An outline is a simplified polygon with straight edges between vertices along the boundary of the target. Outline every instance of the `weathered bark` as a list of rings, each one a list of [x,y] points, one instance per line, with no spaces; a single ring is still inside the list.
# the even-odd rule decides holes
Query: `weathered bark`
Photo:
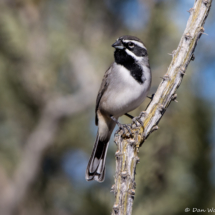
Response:
[[[186,70],[191,60],[194,60],[194,52],[199,39],[204,32],[203,26],[210,10],[212,0],[196,0],[193,8],[189,10],[190,16],[185,30],[177,49],[172,52],[172,60],[167,72],[164,76],[151,102],[145,111],[141,113],[139,117],[143,123],[143,126],[137,127],[134,123],[131,125],[132,137],[129,133],[123,134],[121,130],[115,134],[115,142],[118,148],[116,154],[116,166],[115,185],[113,185],[111,189],[114,193],[115,197],[115,201],[112,212],[112,215],[131,215],[136,186],[135,181],[135,172],[136,166],[139,161],[138,152],[139,152],[139,148],[152,132],[158,129],[157,125],[161,119],[170,103],[176,99],[177,95],[175,94],[183,79]]]

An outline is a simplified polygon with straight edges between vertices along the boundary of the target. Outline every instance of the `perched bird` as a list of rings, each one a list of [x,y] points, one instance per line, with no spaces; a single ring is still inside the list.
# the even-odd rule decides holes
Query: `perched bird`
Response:
[[[146,97],[151,85],[151,72],[146,48],[142,41],[136,37],[132,36],[122,36],[117,39],[116,42],[111,46],[115,48],[114,57],[115,61],[105,73],[96,99],[95,118],[95,124],[98,125],[98,130],[96,139],[90,159],[87,167],[85,176],[87,181],[95,180],[99,182],[104,181],[105,173],[105,163],[110,136],[116,124],[120,127],[130,129],[118,122],[118,118],[124,114],[131,118],[134,118],[127,113],[135,109],[143,102]]]

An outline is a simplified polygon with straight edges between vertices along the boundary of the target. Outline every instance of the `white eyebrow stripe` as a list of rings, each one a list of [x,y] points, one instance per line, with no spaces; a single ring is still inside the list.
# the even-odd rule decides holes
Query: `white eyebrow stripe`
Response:
[[[141,47],[147,50],[147,48],[140,42],[133,40],[124,40],[122,41],[126,43],[131,42],[139,46],[140,47]]]
[[[131,56],[138,62],[142,61],[143,59],[143,57],[136,56],[134,53],[127,49],[125,49],[126,53]]]

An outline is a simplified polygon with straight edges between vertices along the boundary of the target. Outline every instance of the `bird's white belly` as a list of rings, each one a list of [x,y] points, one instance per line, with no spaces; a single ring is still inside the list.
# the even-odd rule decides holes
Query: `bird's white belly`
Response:
[[[118,117],[137,108],[143,101],[145,98],[148,92],[150,85],[151,79],[150,81],[150,76],[145,75],[146,80],[145,80],[143,84],[141,84],[138,82],[133,78],[128,70],[121,66],[118,66],[117,73],[113,75],[111,84],[110,84],[106,93],[105,98],[103,101],[103,106],[105,110],[106,111],[110,114],[115,116]]]
[[[146,92],[140,86],[136,87],[126,86],[123,88],[121,88],[120,92],[117,93],[117,95],[115,95],[113,100],[111,100],[109,104],[113,107],[112,108],[114,107],[114,112],[113,114],[117,116],[123,115],[124,113],[129,112],[135,109],[142,103],[146,96]]]

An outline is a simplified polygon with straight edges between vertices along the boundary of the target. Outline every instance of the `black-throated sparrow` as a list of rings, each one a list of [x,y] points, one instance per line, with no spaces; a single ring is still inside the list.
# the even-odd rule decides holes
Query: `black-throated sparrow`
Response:
[[[100,182],[104,181],[105,169],[105,162],[109,140],[116,123],[121,127],[122,125],[117,121],[119,117],[125,114],[130,117],[132,117],[126,113],[132,111],[140,105],[146,97],[151,85],[151,72],[146,48],[141,40],[133,36],[123,36],[118,38],[116,42],[111,46],[115,48],[114,56],[116,60],[106,72],[103,79],[97,96],[95,113],[96,112],[95,122],[98,127],[97,135],[92,154],[87,167],[85,176],[87,181],[94,180]]]

